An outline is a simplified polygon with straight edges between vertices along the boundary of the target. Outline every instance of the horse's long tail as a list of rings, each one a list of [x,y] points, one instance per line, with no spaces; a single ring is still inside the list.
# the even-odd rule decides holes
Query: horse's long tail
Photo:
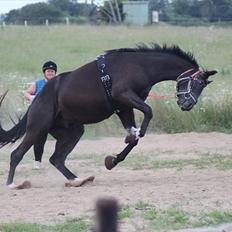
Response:
[[[27,117],[27,112],[18,122],[14,127],[7,131],[2,128],[1,123],[0,126],[0,148],[6,145],[7,144],[16,142],[16,141],[24,135],[26,131]],[[0,107],[7,93],[6,91],[0,98]]]

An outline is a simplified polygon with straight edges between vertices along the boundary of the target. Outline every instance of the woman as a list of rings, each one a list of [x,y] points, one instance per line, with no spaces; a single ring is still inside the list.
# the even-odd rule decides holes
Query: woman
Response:
[[[27,101],[32,102],[35,97],[40,93],[47,82],[55,77],[57,72],[57,64],[52,61],[46,61],[42,67],[44,78],[36,81],[31,84],[27,90],[26,90],[24,95]],[[34,165],[34,169],[41,169],[42,167],[42,163],[41,163],[43,151],[43,149],[38,143],[38,146],[34,145],[34,154],[35,158]]]

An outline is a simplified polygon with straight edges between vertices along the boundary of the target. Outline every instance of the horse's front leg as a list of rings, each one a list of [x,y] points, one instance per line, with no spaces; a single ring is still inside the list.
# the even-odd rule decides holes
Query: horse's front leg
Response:
[[[106,168],[110,170],[114,167],[120,162],[124,160],[129,153],[133,148],[133,147],[137,145],[138,141],[138,137],[136,137],[135,133],[134,133],[136,129],[136,126],[134,113],[132,108],[129,108],[129,109],[121,111],[118,113],[117,114],[119,117],[124,127],[129,133],[130,134],[126,136],[125,141],[127,143],[129,143],[126,147],[122,152],[115,156],[107,156],[105,159],[105,164]]]
[[[115,157],[113,156],[107,156],[105,159],[105,164],[106,168],[110,170],[111,169],[116,166],[119,162],[123,161],[129,153],[138,143],[138,141],[139,137],[143,137],[145,134],[149,123],[152,117],[152,110],[148,105],[144,103],[143,99],[142,99],[132,91],[130,90],[119,94],[118,95],[114,93],[114,100],[115,100],[120,104],[118,105],[123,105],[124,108],[128,106],[128,109],[120,112],[118,115],[122,122],[124,127],[129,131],[129,135],[126,138],[124,142],[129,143],[124,150]],[[135,108],[143,112],[144,116],[144,118],[141,125],[141,129],[139,131],[136,127],[134,116],[133,108]]]
[[[140,129],[136,128],[136,125],[134,112],[132,108],[131,109],[123,110],[117,113],[118,116],[122,123],[124,128],[127,130],[128,134],[125,139],[125,143],[131,143],[138,139],[140,137],[138,137]]]
[[[138,140],[135,140],[133,143],[129,143],[126,147],[122,152],[115,156],[107,156],[105,159],[105,167],[109,170],[110,170],[116,166],[119,162],[123,161],[132,149],[138,144]]]
[[[143,137],[145,134],[150,121],[153,116],[151,107],[146,104],[137,94],[130,90],[127,91],[122,93],[119,94],[121,95],[116,96],[116,101],[117,101],[125,106],[125,105],[131,108],[134,108],[140,111],[144,114],[144,118],[141,124],[141,128],[139,132],[139,137]]]

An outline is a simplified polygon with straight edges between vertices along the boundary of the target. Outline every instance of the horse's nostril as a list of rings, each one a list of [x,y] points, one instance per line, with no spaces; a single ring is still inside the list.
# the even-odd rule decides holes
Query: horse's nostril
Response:
[[[181,110],[186,111],[188,111],[192,109],[194,105],[192,102],[184,101],[185,102],[181,101],[178,101],[178,105],[180,106]]]

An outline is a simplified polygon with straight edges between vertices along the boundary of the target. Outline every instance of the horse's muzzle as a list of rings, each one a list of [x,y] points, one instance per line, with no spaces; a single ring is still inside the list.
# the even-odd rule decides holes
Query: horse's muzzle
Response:
[[[189,108],[185,108],[181,107],[181,110],[184,111],[190,111],[192,108],[193,107]]]
[[[184,111],[189,111],[193,108],[194,104],[193,102],[189,101],[184,101],[178,100],[177,103],[183,112]]]

